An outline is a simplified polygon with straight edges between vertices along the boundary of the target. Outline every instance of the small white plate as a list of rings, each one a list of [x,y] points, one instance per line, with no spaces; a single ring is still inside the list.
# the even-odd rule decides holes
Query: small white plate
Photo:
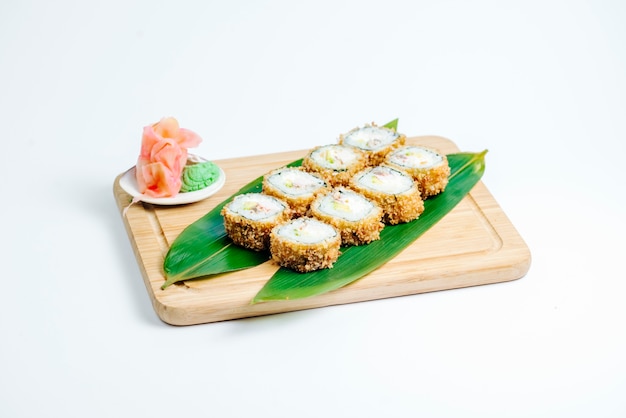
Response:
[[[178,205],[192,203],[208,198],[220,190],[224,186],[226,179],[224,171],[219,166],[219,176],[215,182],[207,187],[196,191],[178,193],[176,196],[159,198],[147,196],[143,194],[139,191],[135,173],[137,167],[133,167],[125,172],[119,181],[120,187],[134,198],[135,200],[158,205]]]

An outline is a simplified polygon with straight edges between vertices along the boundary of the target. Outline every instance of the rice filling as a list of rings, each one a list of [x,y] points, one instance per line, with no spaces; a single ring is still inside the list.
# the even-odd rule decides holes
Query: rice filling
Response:
[[[283,238],[296,242],[307,244],[317,243],[336,236],[337,232],[333,227],[328,224],[321,222],[311,218],[302,217],[288,223],[277,226],[277,234]]]
[[[400,135],[396,132],[392,130],[375,126],[365,126],[365,127],[354,130],[348,133],[344,138],[343,142],[348,145],[363,149],[369,151],[376,151],[385,147],[397,140]]]
[[[412,146],[411,146],[396,150],[389,155],[388,160],[389,162],[400,166],[412,168],[429,168],[437,165],[443,163],[443,157],[439,154],[431,150],[422,147]]]
[[[328,194],[320,203],[319,210],[326,213],[331,216],[339,217],[352,222],[356,222],[364,218],[375,209],[374,204],[357,193],[344,189],[340,189]]]
[[[389,194],[399,194],[407,191],[414,187],[414,183],[412,178],[403,174],[396,170],[389,167],[381,166],[377,166],[360,176],[357,181],[364,186],[376,191]]]
[[[309,195],[325,186],[325,182],[321,179],[301,170],[282,170],[268,177],[267,181],[273,186],[285,194],[293,196]]]
[[[284,203],[270,196],[266,196],[261,194],[244,194],[236,197],[228,207],[230,211],[248,219],[256,221],[272,217],[286,209]]]

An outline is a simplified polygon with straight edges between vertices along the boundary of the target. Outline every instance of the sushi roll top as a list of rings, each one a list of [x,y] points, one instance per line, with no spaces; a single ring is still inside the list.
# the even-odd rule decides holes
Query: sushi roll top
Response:
[[[295,216],[301,216],[305,214],[316,195],[326,190],[328,186],[326,182],[322,177],[315,173],[310,173],[305,171],[299,167],[284,167],[273,171],[264,176],[263,185],[263,192],[269,195],[277,197],[286,201],[294,212]]]
[[[323,195],[318,196],[312,204],[310,210],[311,216],[315,217],[336,227],[340,232],[343,245],[363,245],[380,238],[380,232],[385,225],[381,222],[383,213],[381,208],[375,203],[359,193],[344,187],[338,187]]]
[[[247,193],[235,197],[232,202],[225,207],[226,211],[250,220],[259,222],[268,221],[280,216],[287,208],[285,203],[274,197],[258,193]]]
[[[383,127],[379,127],[375,125],[367,125],[360,128],[356,128],[345,134],[340,137],[341,144],[357,148],[365,152],[368,159],[368,165],[378,165],[383,162],[386,155],[392,150],[405,144],[406,138],[403,134],[399,134],[395,130]]]
[[[418,188],[414,180],[408,173],[386,165],[381,165],[363,170],[354,177],[351,183],[352,188],[378,204],[384,212],[383,221],[389,224],[395,224],[407,222],[418,218],[425,208]]]
[[[286,167],[272,172],[265,176],[265,183],[280,191],[283,195],[295,197],[311,196],[316,192],[326,187],[326,182],[320,177],[311,173],[306,172],[296,167],[290,168]]]
[[[334,189],[331,193],[326,194],[319,202],[318,209],[322,212],[349,222],[357,222],[367,217],[372,213],[376,213],[378,209],[376,204],[355,191],[343,187]]]
[[[353,147],[337,144],[331,144],[320,146],[313,149],[307,154],[303,160],[302,167],[309,172],[314,172],[320,174],[332,187],[346,185],[354,174],[366,166],[367,159],[364,153],[360,150]]]
[[[330,225],[313,218],[307,217],[301,217],[279,225],[275,227],[275,232],[283,239],[304,245],[311,244],[318,244],[325,241],[332,240],[338,236],[338,231]]]
[[[292,211],[286,203],[277,198],[260,193],[248,193],[237,196],[221,210],[224,220],[224,224],[227,235],[232,239],[235,244],[257,251],[269,249],[269,237],[272,227],[291,219]]]
[[[407,145],[399,148],[391,152],[386,158],[385,163],[406,171],[411,175],[418,184],[423,198],[435,195],[444,191],[447,184],[450,171],[449,165],[446,156],[435,150],[426,147]]]
[[[270,250],[273,260],[284,267],[301,272],[307,272],[331,267],[340,255],[341,238],[339,232],[332,226],[317,219],[306,217],[301,217],[276,226],[272,231],[270,241]]]
[[[368,169],[364,170],[355,176],[354,181],[357,185],[379,193],[390,195],[396,195],[408,192],[415,187],[415,183],[411,176],[404,172],[388,166],[381,165]]]

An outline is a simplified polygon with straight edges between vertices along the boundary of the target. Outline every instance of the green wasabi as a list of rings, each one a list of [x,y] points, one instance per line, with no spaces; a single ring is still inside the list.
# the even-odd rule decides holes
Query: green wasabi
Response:
[[[213,162],[208,161],[188,164],[183,168],[182,177],[182,184],[180,192],[190,192],[203,189],[214,183],[219,178],[219,168]]]

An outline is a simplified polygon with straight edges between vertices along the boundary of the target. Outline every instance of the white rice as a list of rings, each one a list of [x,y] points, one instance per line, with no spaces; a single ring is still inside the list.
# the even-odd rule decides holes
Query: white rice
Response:
[[[249,193],[236,196],[232,202],[227,206],[230,211],[248,219],[257,221],[270,218],[282,212],[287,207],[283,203],[274,197],[258,193]]]
[[[331,216],[341,218],[351,222],[356,222],[366,217],[375,207],[373,203],[362,195],[347,189],[339,188],[326,195],[320,203],[319,210]]]
[[[407,174],[387,166],[376,166],[360,174],[356,180],[361,186],[378,192],[395,195],[403,193],[411,189],[414,185],[413,178]]]
[[[343,143],[355,147],[368,151],[375,151],[383,148],[394,142],[400,135],[396,132],[392,130],[375,126],[367,126],[348,132],[343,139]]]
[[[314,218],[301,217],[279,226],[277,230],[278,235],[285,239],[300,243],[311,244],[322,242],[337,235],[337,231],[331,226]]]
[[[283,194],[294,196],[305,196],[311,194],[325,185],[323,180],[304,171],[296,169],[285,168],[273,174],[267,179],[270,184],[281,191]]]
[[[337,144],[322,146],[312,152],[310,157],[315,163],[324,168],[339,171],[346,170],[359,159],[359,155],[352,148]]]
[[[443,156],[434,151],[426,148],[416,146],[405,146],[396,150],[389,155],[387,161],[393,164],[409,168],[430,168],[438,165],[443,162]]]

